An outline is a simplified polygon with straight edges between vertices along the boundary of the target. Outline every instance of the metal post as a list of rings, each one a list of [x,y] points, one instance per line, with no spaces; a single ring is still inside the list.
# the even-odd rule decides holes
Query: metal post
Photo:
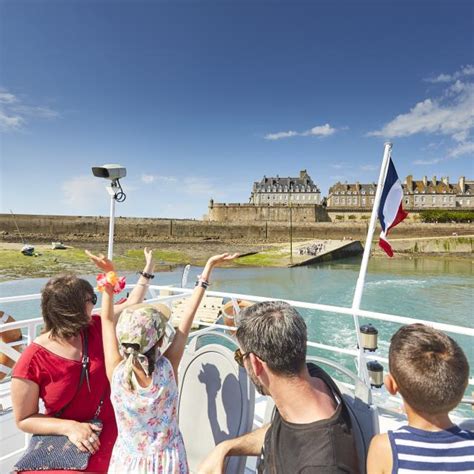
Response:
[[[367,270],[371,250],[373,235],[374,234],[383,185],[385,180],[392,148],[392,144],[388,142],[384,144],[384,153],[377,186],[369,225],[359,274],[354,294],[352,306],[354,323],[357,337],[357,341],[359,348],[359,376],[363,378],[369,384],[367,369],[364,362],[364,351],[361,343],[359,319],[355,312],[359,310],[365,281],[365,277]]]
[[[291,192],[291,188],[289,183],[288,201],[289,209],[290,230],[289,236],[290,238],[290,263],[293,264],[293,242],[292,221],[292,213]]]
[[[109,225],[108,248],[108,253],[107,257],[109,260],[113,260],[113,254],[114,232],[115,210],[115,197],[116,193],[115,191],[117,186],[115,181],[112,181],[111,185],[106,187],[107,190],[110,196],[110,208]]]

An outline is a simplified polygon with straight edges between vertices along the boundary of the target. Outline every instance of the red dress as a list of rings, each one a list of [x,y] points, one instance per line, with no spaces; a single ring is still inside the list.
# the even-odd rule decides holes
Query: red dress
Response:
[[[85,472],[106,473],[117,434],[117,430],[114,413],[110,400],[110,386],[106,375],[102,341],[101,322],[99,316],[93,316],[88,331],[88,350],[90,361],[89,369],[90,393],[85,379],[79,391],[74,397],[79,383],[81,371],[81,362],[61,357],[34,342],[27,347],[14,367],[12,376],[33,381],[39,386],[39,397],[43,400],[45,407],[45,414],[55,415],[70,400],[75,397],[62,414],[60,418],[84,422],[93,418],[102,396],[104,396],[104,402],[99,417],[103,423],[103,429],[100,436],[100,448],[98,452],[91,456],[88,467]],[[53,471],[22,471],[25,472],[52,473],[56,474],[77,473],[78,471],[55,470]]]

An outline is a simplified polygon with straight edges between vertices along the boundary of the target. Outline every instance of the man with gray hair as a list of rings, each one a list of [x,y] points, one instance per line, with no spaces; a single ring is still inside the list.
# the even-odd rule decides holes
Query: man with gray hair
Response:
[[[256,388],[261,394],[271,396],[276,406],[271,423],[238,438],[227,440],[217,445],[200,466],[199,474],[220,474],[224,472],[225,457],[235,455],[261,455],[259,471],[268,474],[311,473],[358,473],[357,455],[352,433],[350,416],[341,394],[333,380],[320,368],[313,363],[306,364],[307,327],[301,315],[289,304],[278,301],[270,301],[256,304],[243,310],[236,336],[240,347],[236,350],[235,361],[245,368]]]

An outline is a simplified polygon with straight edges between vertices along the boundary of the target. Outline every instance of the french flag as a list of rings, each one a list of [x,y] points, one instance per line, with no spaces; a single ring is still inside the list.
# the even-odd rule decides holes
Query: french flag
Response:
[[[378,214],[382,229],[379,240],[379,245],[386,253],[389,257],[393,257],[393,251],[391,246],[387,239],[387,236],[390,230],[406,218],[408,214],[402,209],[403,195],[403,191],[401,183],[391,158],[390,157],[386,179],[382,191],[381,200],[379,205]]]

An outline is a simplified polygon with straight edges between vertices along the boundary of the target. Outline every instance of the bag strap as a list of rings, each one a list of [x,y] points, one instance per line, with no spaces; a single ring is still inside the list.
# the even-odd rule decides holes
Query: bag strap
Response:
[[[85,378],[88,386],[89,392],[91,391],[89,377],[89,373],[88,368],[90,360],[88,354],[88,334],[87,329],[82,332],[82,357],[81,361],[82,365],[81,373],[79,383],[75,393],[71,399],[53,416],[60,417],[67,407],[70,405],[77,395],[80,389]]]

